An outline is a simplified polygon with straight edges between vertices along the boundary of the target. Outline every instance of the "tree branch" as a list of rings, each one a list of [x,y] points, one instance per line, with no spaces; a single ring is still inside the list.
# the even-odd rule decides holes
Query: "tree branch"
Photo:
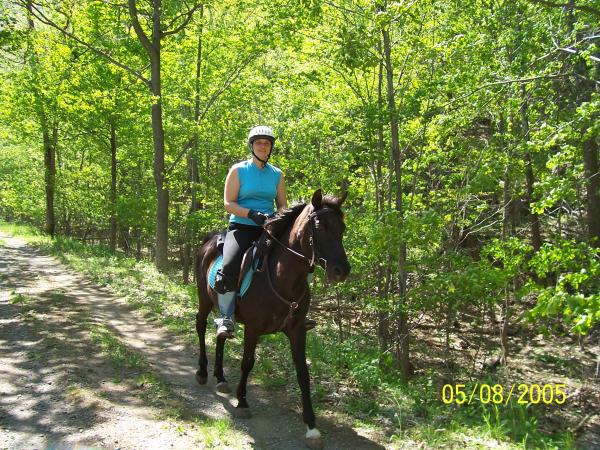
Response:
[[[214,92],[208,101],[201,115],[198,120],[198,123],[203,120],[204,116],[205,116],[212,105],[218,98],[235,80],[239,75],[244,68],[257,56],[258,52],[256,52],[251,54],[245,59],[242,62],[230,75],[226,80],[221,88]]]
[[[41,22],[54,28],[66,36],[72,39],[90,50],[96,54],[105,58],[115,65],[127,71],[148,85],[149,81],[139,72],[114,58],[106,52],[95,47],[79,38],[72,33],[63,28],[54,22],[45,15],[32,3],[31,6],[31,12],[34,17]]]
[[[167,31],[163,31],[162,34],[164,36],[176,34],[185,28],[192,18],[195,11],[196,11],[203,6],[202,2],[195,4],[192,8],[185,13],[183,13],[175,17],[167,27]],[[179,19],[185,15],[185,18],[181,25],[171,30],[169,30]]]
[[[242,71],[252,60],[256,56],[257,52],[255,52],[242,61],[240,65],[236,67],[226,79],[221,87],[211,95],[202,113],[195,124],[198,125],[203,119],[215,102],[235,80],[239,76]],[[174,168],[193,143],[194,138],[190,138],[183,147],[182,151],[178,155],[170,166],[165,170],[165,174],[169,174]]]
[[[128,0],[129,11],[133,26],[137,36],[143,46],[149,54],[156,53],[156,49],[154,47],[146,34],[143,30],[140,24],[138,17],[138,13],[136,5],[134,0]]]
[[[566,47],[566,48],[561,47],[557,47],[557,50],[573,54],[577,54],[581,53],[581,52],[573,48]],[[597,62],[600,62],[600,58],[590,55],[588,55],[589,58]]]
[[[479,86],[473,90],[459,97],[448,102],[441,106],[441,108],[445,108],[451,104],[457,101],[464,99],[485,88],[496,85],[502,85],[514,83],[525,83],[536,80],[541,79],[558,79],[569,76],[569,74],[556,73],[558,74],[542,75],[525,78],[505,80],[497,81],[483,84]]]
[[[540,4],[547,7],[561,7],[572,8],[580,11],[587,12],[600,18],[600,10],[590,6],[584,5],[580,5],[565,3],[556,3],[551,1],[545,0],[527,0],[531,2],[531,3]]]
[[[99,0],[103,3],[112,7],[127,9],[128,7],[129,6],[125,3],[115,3],[108,0]]]

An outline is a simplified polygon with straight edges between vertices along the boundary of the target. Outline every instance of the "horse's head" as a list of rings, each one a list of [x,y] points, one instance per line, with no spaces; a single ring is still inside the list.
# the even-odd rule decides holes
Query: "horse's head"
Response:
[[[343,235],[345,228],[344,217],[341,206],[346,198],[347,193],[340,197],[328,196],[323,196],[320,188],[314,192],[311,201],[311,208],[308,208],[309,212],[309,218],[313,232],[313,243],[316,261],[326,270],[327,277],[330,281],[337,282],[341,282],[345,280],[350,271],[350,267],[342,241]]]

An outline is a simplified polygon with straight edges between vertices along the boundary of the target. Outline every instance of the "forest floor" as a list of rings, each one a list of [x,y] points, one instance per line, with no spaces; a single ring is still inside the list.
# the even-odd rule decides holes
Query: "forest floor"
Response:
[[[0,448],[75,448],[164,449],[213,448],[304,449],[304,432],[298,400],[288,397],[285,392],[268,392],[260,386],[250,385],[248,397],[254,415],[249,419],[232,418],[234,396],[217,393],[211,376],[207,386],[198,386],[194,378],[197,362],[197,350],[156,323],[149,322],[122,299],[91,283],[52,257],[44,254],[19,239],[0,234],[0,414]],[[320,412],[318,424],[328,449],[382,449],[381,438],[366,429],[355,429]],[[230,385],[235,386],[237,370],[231,369]]]
[[[559,433],[568,433],[570,437],[567,447],[589,450],[600,448],[600,330],[596,330],[580,342],[572,336],[547,336],[531,327],[526,327],[516,323],[509,328],[509,354],[507,363],[503,366],[499,365],[498,345],[500,324],[495,321],[475,326],[465,319],[466,313],[450,341],[449,350],[442,339],[433,337],[433,333],[428,329],[412,330],[416,343],[411,357],[420,362],[419,372],[423,373],[428,371],[437,373],[436,385],[463,383],[468,402],[471,393],[474,389],[473,405],[482,406],[482,397],[493,398],[487,405],[488,420],[498,426],[518,433],[508,433],[525,437],[530,430],[548,436]],[[494,386],[501,386],[503,402],[494,406]],[[557,396],[557,385],[565,394],[564,398]],[[515,323],[522,311],[513,311]],[[524,448],[541,448],[530,444]],[[448,367],[449,359],[453,363]]]
[[[233,417],[234,396],[216,393],[212,376],[207,386],[198,386],[194,380],[198,351],[189,338],[194,327],[190,314],[174,310],[169,313],[179,317],[183,333],[165,328],[153,316],[108,288],[99,286],[38,248],[0,231],[0,449],[25,448],[221,448],[306,449],[297,384],[289,362],[284,340],[268,340],[275,349],[265,355],[261,345],[247,395],[254,415],[250,420]],[[594,377],[596,358],[600,353],[597,336],[588,337],[582,349],[570,337],[547,339],[528,330],[516,330],[511,337],[512,354],[507,367],[497,368],[483,383],[542,385],[564,383],[569,397],[564,405],[531,404],[525,407],[477,405],[477,397],[470,409],[441,402],[441,383],[465,383],[468,390],[481,380],[472,377],[485,372],[480,363],[494,359],[495,354],[481,354],[493,347],[494,331],[471,326],[461,320],[461,328],[450,343],[456,366],[451,370],[456,376],[445,381],[438,379],[448,355],[444,343],[427,329],[414,329],[413,355],[419,380],[406,387],[405,394],[370,395],[354,382],[332,380],[319,359],[337,350],[326,347],[313,356],[313,388],[319,426],[327,449],[440,448],[563,448],[562,441],[532,441],[533,436],[567,432],[566,448],[600,449],[600,380]],[[240,370],[235,341],[226,354],[230,386],[235,387]],[[532,447],[531,442],[551,442]],[[148,278],[138,281],[149,286]],[[313,336],[313,344],[323,338]]]

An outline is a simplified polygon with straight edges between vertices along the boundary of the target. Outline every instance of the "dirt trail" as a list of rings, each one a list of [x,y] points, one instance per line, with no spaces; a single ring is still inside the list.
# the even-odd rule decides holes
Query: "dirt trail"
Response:
[[[148,322],[122,299],[116,298],[104,289],[92,284],[54,258],[41,253],[20,240],[0,233],[4,245],[0,247],[0,448],[157,448],[213,448],[304,449],[304,428],[296,399],[282,398],[282,392],[265,391],[257,386],[249,386],[249,399],[253,415],[252,419],[233,419],[227,445],[219,441],[220,436],[201,426],[209,419],[231,418],[235,397],[216,393],[212,376],[207,386],[198,386],[194,379],[198,351],[186,345],[182,339],[167,332],[157,324]],[[162,404],[184,405],[189,414],[187,419],[171,419],[165,411],[144,399],[144,384],[133,382],[140,369],[116,367],[101,351],[98,344],[90,338],[90,329],[103,325],[128,348],[143,357],[148,371],[165,382],[170,396]],[[318,424],[328,449],[380,449],[385,448],[370,437],[320,415]],[[234,387],[239,368],[230,367],[230,384]]]

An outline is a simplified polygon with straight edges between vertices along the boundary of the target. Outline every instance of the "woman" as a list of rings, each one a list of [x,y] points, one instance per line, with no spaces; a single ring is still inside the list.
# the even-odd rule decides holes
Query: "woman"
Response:
[[[249,131],[248,146],[252,153],[252,159],[235,164],[230,169],[225,182],[224,197],[225,210],[230,213],[229,225],[223,249],[223,264],[216,277],[215,289],[218,294],[218,300],[221,318],[215,320],[218,337],[229,338],[233,336],[234,324],[235,297],[241,262],[244,253],[263,231],[262,226],[268,217],[275,213],[274,202],[278,210],[287,206],[285,183],[282,171],[268,162],[275,144],[275,137],[271,128],[266,126],[256,126]]]

